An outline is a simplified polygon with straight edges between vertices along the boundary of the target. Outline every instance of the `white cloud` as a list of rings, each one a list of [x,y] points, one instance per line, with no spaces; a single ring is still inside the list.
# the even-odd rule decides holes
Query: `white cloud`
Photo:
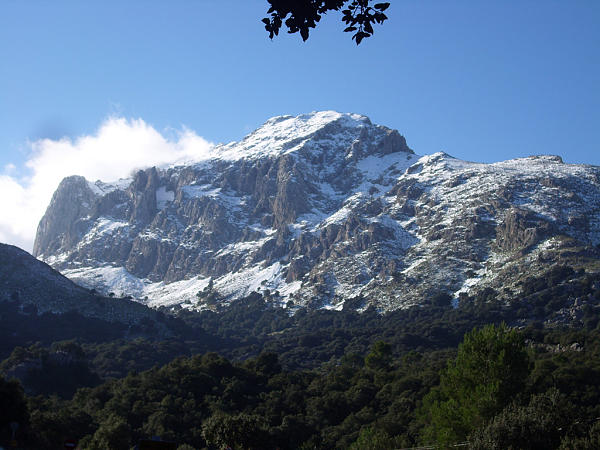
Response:
[[[59,183],[64,177],[72,175],[81,175],[92,181],[98,180],[111,181],[127,177],[136,169],[188,161],[196,161],[208,158],[213,146],[208,142],[190,130],[184,129],[176,133],[170,133],[168,138],[140,119],[131,120],[113,117],[106,120],[94,135],[83,136],[73,140],[66,138],[58,140],[43,139],[30,143],[31,153],[25,164],[29,175],[19,178],[12,176],[16,168],[11,164],[5,168],[4,174],[0,176],[0,242],[10,243],[21,247],[28,251],[32,250],[37,225],[50,201],[52,195]]]

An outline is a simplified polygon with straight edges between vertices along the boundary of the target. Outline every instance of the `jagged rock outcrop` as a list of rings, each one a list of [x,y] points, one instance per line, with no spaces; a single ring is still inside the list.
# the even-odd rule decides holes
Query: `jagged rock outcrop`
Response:
[[[53,196],[47,212],[39,223],[33,252],[37,255],[43,248],[46,253],[54,253],[64,248],[71,248],[77,244],[87,229],[85,219],[90,212],[91,206],[94,202],[95,196],[84,177],[78,176],[69,176],[62,181]]]
[[[84,285],[149,299],[151,305],[182,303],[190,307],[198,306],[195,294],[209,285],[223,302],[259,290],[279,292],[271,298],[318,307],[340,308],[346,299],[361,295],[384,311],[416,304],[441,291],[456,294],[489,286],[518,286],[519,274],[530,273],[577,253],[578,264],[596,260],[600,241],[600,171],[599,167],[564,164],[558,156],[538,156],[491,164],[464,162],[441,152],[419,158],[397,131],[372,124],[367,117],[326,111],[296,117],[284,116],[274,118],[239,142],[215,147],[211,157],[187,166],[146,169],[116,183],[91,182],[72,176],[61,183],[37,231],[35,255]]]
[[[497,228],[496,239],[496,243],[499,249],[507,251],[526,250],[537,244],[544,239],[552,236],[554,230],[550,222],[541,218],[531,211],[514,208],[510,208],[505,214],[503,222]]]

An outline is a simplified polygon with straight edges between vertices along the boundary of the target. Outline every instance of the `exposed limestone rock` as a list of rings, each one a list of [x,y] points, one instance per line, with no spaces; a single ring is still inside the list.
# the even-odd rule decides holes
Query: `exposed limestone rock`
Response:
[[[501,250],[506,251],[525,250],[551,235],[553,228],[551,224],[539,218],[533,213],[529,211],[516,208],[511,208],[506,214],[503,223],[497,227],[496,243]]]
[[[84,177],[78,176],[72,176],[64,179],[59,185],[52,198],[46,213],[39,223],[33,250],[34,254],[44,253],[48,255],[60,253],[64,249],[72,248],[80,241],[87,229],[87,223],[86,219],[89,215],[95,200],[95,196]]]
[[[600,243],[600,168],[565,164],[556,156],[538,156],[491,164],[469,163],[441,153],[420,157],[415,155],[399,132],[372,124],[367,117],[325,111],[294,117],[275,117],[240,142],[215,147],[212,158],[182,167],[154,168],[138,171],[129,181],[115,184],[90,183],[78,176],[63,180],[39,226],[34,254],[83,283],[128,290],[139,298],[148,296],[151,304],[179,303],[196,305],[195,293],[211,280],[220,297],[228,301],[258,289],[282,292],[278,301],[341,309],[343,300],[355,297],[365,299],[354,303],[389,310],[425,302],[429,296],[445,291],[457,296],[469,290],[505,285],[517,290],[519,277],[565,260],[595,261]]]

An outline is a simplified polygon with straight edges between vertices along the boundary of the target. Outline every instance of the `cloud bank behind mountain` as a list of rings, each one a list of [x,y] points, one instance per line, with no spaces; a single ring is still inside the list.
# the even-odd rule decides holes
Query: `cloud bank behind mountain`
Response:
[[[0,241],[18,246],[28,251],[32,250],[37,225],[51,199],[53,193],[64,176],[81,175],[92,181],[98,180],[110,181],[128,177],[133,171],[147,167],[181,163],[204,159],[210,156],[212,144],[189,129],[159,131],[141,119],[128,119],[120,117],[109,117],[99,127],[95,133],[74,138],[48,139],[35,140],[27,144],[29,153],[23,168],[11,163],[5,166],[0,178]]]

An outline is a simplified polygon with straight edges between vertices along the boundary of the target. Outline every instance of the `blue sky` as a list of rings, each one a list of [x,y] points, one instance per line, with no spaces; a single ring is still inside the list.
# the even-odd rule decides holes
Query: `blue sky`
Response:
[[[389,22],[376,28],[375,35],[357,47],[343,29],[339,13],[327,16],[305,44],[297,35],[282,35],[270,42],[260,20],[267,10],[266,0],[213,1],[209,0],[79,1],[3,0],[0,4],[0,175],[18,195],[25,195],[45,159],[37,157],[44,148],[40,140],[78,139],[96,135],[109,118],[138,119],[167,139],[187,128],[212,143],[238,140],[271,116],[327,109],[365,114],[377,123],[398,129],[417,153],[426,154],[442,150],[462,159],[489,162],[534,154],[560,154],[566,162],[600,164],[597,136],[600,120],[600,3],[596,0],[394,0],[388,11]],[[0,223],[0,240],[23,241],[3,232]],[[40,206],[25,219],[33,222]]]

